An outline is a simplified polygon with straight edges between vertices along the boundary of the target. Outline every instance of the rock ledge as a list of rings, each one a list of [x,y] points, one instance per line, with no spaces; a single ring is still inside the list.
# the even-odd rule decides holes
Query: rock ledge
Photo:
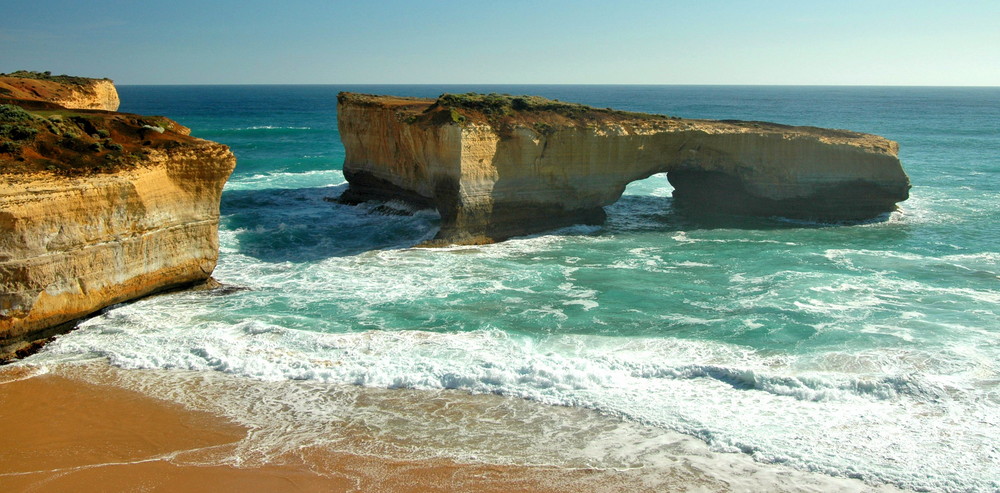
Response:
[[[438,100],[348,93],[338,95],[338,127],[346,152],[344,173],[351,186],[342,199],[347,203],[373,199],[404,199],[437,208],[442,216],[439,243],[476,243],[499,240],[574,224],[603,222],[603,206],[615,203],[629,183],[664,171],[675,188],[674,203],[691,209],[750,215],[771,215],[832,221],[868,219],[896,209],[896,203],[907,199],[910,185],[897,157],[899,145],[882,137],[843,130],[791,126],[762,122],[695,120],[594,108],[531,96],[444,94]]]
[[[166,290],[196,284],[208,280],[218,260],[218,229],[221,189],[235,166],[235,158],[226,146],[188,136],[189,130],[166,117],[150,117],[99,110],[71,109],[43,99],[19,99],[0,95],[0,362],[32,342],[72,328],[73,321],[115,304]]]

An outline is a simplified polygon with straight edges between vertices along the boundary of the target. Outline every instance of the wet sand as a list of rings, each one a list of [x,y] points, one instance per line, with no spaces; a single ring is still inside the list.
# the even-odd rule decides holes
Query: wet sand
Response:
[[[861,491],[899,491],[894,488],[756,463],[742,454],[712,454],[703,442],[648,428],[654,455],[624,460],[615,453],[635,444],[635,427],[579,408],[554,407],[492,395],[470,396],[457,391],[440,392],[319,386],[293,382],[258,382],[208,373],[119,369],[104,363],[46,365],[10,365],[0,367],[0,492],[71,492],[137,491],[148,492],[303,492],[356,491],[409,492],[484,491],[592,492]],[[503,450],[499,457],[529,462],[497,463],[488,452]],[[289,410],[294,398],[308,400],[306,410]],[[556,462],[537,463],[539,450]],[[594,447],[605,452],[588,456]]]
[[[318,449],[301,451],[294,457],[281,458],[273,464],[246,467],[225,463],[236,443],[245,438],[247,429],[206,413],[190,411],[179,405],[109,385],[99,385],[51,374],[32,376],[17,367],[0,368],[0,420],[4,431],[0,435],[0,491],[77,491],[484,491],[566,491],[580,487],[613,490],[644,488],[637,480],[612,471],[458,464],[449,460],[403,461],[338,453]]]

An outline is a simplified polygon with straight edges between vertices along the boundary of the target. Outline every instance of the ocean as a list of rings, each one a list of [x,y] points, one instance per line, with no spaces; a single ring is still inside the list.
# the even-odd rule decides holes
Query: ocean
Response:
[[[756,477],[789,474],[924,491],[1000,491],[1000,88],[673,86],[324,85],[320,86],[121,86],[122,112],[169,116],[192,129],[193,135],[230,145],[239,160],[221,203],[219,281],[235,290],[173,293],[112,307],[24,362],[56,369],[103,359],[119,369],[120,384],[224,415],[255,430],[236,462],[266,461],[270,453],[319,443],[356,453],[408,458],[442,457],[475,463],[656,470],[656,464],[682,463],[710,476],[737,467],[753,472],[742,488],[753,491]],[[672,209],[670,185],[662,174],[631,184],[601,226],[576,226],[490,245],[433,249],[411,248],[436,234],[438,214],[397,203],[348,206],[327,201],[346,190],[336,119],[336,94],[340,90],[423,97],[467,91],[538,95],[596,106],[693,118],[757,120],[871,132],[899,142],[901,159],[914,187],[899,211],[860,224],[823,224],[779,218],[691,217]],[[331,425],[362,428],[376,440],[331,443]],[[243,389],[221,401],[206,390],[220,382]]]

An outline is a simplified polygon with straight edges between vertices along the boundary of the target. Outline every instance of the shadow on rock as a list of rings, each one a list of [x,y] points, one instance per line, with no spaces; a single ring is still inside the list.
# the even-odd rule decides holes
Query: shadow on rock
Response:
[[[333,257],[348,256],[375,250],[411,247],[432,236],[438,227],[439,217],[436,212],[429,210],[409,211],[404,204],[373,203],[356,206],[343,205],[327,199],[339,196],[347,187],[345,186],[292,189],[234,190],[224,192],[222,200],[222,224],[224,229],[235,233],[237,243],[235,247],[239,252],[266,262],[292,262],[315,261]]]
[[[237,251],[266,262],[304,262],[359,254],[370,251],[413,247],[432,238],[440,226],[440,216],[431,209],[416,209],[401,202],[367,202],[356,205],[341,204],[336,199],[348,186],[342,186],[292,189],[237,190],[225,192],[222,199],[223,229],[235,232]],[[888,215],[870,221],[829,223],[787,219],[778,217],[756,217],[702,212],[678,206],[668,197],[626,195],[613,205],[606,207],[607,221],[597,234],[607,233],[618,234],[730,229],[763,231],[805,229],[826,229],[845,232],[853,237],[864,236],[868,231],[885,241],[885,228],[838,228],[886,222]],[[895,228],[901,239],[908,235],[908,227]]]
[[[835,231],[841,231],[856,238],[871,234],[885,242],[887,232],[885,228],[865,228],[866,225],[878,225],[890,222],[891,214],[887,213],[873,219],[858,221],[815,221],[777,217],[767,217],[747,216],[703,211],[690,207],[679,206],[669,197],[625,195],[614,204],[605,208],[609,216],[604,226],[608,232],[617,233],[661,231],[665,233],[681,231],[706,230],[735,230],[780,231],[808,229]],[[901,224],[891,230],[892,236],[900,240],[908,237],[910,228]]]

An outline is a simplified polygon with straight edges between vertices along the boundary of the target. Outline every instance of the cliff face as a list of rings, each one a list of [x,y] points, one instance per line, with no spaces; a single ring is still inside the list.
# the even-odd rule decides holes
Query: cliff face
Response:
[[[217,228],[222,187],[235,166],[235,158],[226,146],[188,136],[188,130],[166,118],[81,110],[72,111],[47,103],[29,111],[15,105],[0,105],[0,359],[23,343],[44,337],[49,330],[117,303],[208,279],[218,259]]]
[[[378,197],[393,186],[400,187],[392,194],[401,194],[407,199],[432,203],[438,187],[436,179],[457,179],[462,172],[461,166],[464,129],[456,125],[413,125],[401,123],[397,113],[415,111],[425,106],[422,100],[400,99],[381,105],[338,103],[338,125],[341,137],[348,155],[343,169],[351,184],[348,195],[363,201],[369,194]]]
[[[64,76],[46,76],[42,74],[16,72],[12,74],[0,74],[0,96],[23,100],[49,101],[70,109],[90,109],[110,111],[117,111],[121,102],[112,80]],[[43,78],[31,78],[32,74]]]
[[[110,111],[117,111],[120,105],[119,97],[116,89],[112,81],[108,80],[95,80],[83,87],[73,89],[66,94],[56,97],[52,101],[67,108],[78,109],[94,109]]]
[[[173,287],[208,279],[215,266],[218,254],[217,232],[221,189],[234,164],[234,158],[224,146],[207,142],[185,149],[152,152],[141,166],[135,169],[83,178],[66,178],[41,175],[9,177],[0,184],[0,298],[0,341],[11,340],[84,316],[109,305]]]
[[[674,203],[693,208],[743,214],[842,220],[869,218],[894,209],[897,202],[907,199],[909,182],[899,163],[896,143],[880,137],[852,132],[754,122],[689,120],[602,110],[532,98],[489,96],[445,96],[437,101],[348,94],[339,96],[338,125],[347,152],[344,169],[350,184],[347,200],[412,195],[438,208],[443,217],[439,238],[444,242],[492,241],[578,223],[600,223],[604,217],[602,207],[617,201],[628,183],[664,171],[675,188]]]

